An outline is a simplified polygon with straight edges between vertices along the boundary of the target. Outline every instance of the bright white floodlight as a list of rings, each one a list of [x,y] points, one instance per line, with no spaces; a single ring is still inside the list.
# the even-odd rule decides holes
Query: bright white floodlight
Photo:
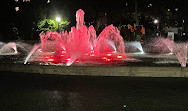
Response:
[[[159,22],[158,18],[157,20],[156,18],[153,22],[155,23],[153,24],[158,24]]]
[[[61,21],[61,18],[60,17],[56,17],[56,21],[59,22]]]

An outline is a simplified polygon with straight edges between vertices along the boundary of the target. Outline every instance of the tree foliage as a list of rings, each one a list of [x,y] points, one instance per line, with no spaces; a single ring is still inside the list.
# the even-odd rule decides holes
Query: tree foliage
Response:
[[[40,20],[38,23],[38,29],[41,31],[57,31],[58,29],[58,22],[52,19],[42,19],[44,20]],[[70,22],[66,20],[62,21],[60,21],[59,26],[60,30],[64,29],[62,28],[64,27],[68,25],[69,25]]]

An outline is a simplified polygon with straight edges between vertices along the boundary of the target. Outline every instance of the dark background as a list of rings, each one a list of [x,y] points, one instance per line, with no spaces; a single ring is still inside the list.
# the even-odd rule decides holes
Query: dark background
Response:
[[[151,30],[151,31],[155,30],[155,26],[153,26],[152,21],[153,18],[160,18],[160,24],[161,29],[166,26],[170,26],[185,27],[184,32],[187,32],[187,23],[188,19],[187,14],[187,10],[185,0],[143,0],[112,0],[114,1],[104,0],[101,1],[97,0],[94,1],[90,0],[51,0],[50,3],[47,3],[47,0],[30,0],[30,2],[23,2],[23,0],[18,0],[18,3],[14,0],[9,0],[4,4],[6,5],[2,10],[2,16],[3,20],[1,21],[2,27],[0,40],[17,40],[18,36],[22,39],[27,40],[34,39],[38,39],[37,25],[38,21],[46,17],[47,18],[57,15],[62,15],[60,16],[70,21],[70,25],[64,29],[69,31],[71,26],[75,26],[76,22],[75,21],[75,14],[77,10],[81,8],[85,11],[85,19],[86,25],[94,25],[95,29],[100,32],[100,27],[96,24],[106,24],[102,28],[107,25],[112,24],[117,27],[120,25],[125,25],[129,24],[134,25],[136,22],[134,18],[137,13],[139,20],[139,24],[144,26],[146,28],[146,32]],[[15,9],[16,5],[21,9],[16,12]],[[135,9],[136,3],[138,7],[136,14]],[[170,14],[168,13],[167,9],[170,9]],[[178,11],[173,10],[178,7]],[[148,7],[150,3],[153,6]],[[183,25],[182,20],[185,20]],[[164,26],[165,22],[167,24]]]

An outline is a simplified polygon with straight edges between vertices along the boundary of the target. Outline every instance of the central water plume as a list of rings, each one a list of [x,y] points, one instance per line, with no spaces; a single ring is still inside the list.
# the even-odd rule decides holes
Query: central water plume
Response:
[[[38,52],[36,48],[30,55],[31,56],[32,55],[36,56],[40,55],[44,55],[45,56],[40,59],[35,61],[45,61],[55,63],[63,63],[68,66],[75,62],[97,62],[106,61],[121,60],[124,56],[125,58],[125,51],[123,38],[121,37],[120,32],[117,28],[112,25],[107,26],[101,33],[97,38],[96,32],[93,26],[92,25],[87,28],[84,21],[84,11],[80,9],[76,12],[76,23],[77,21],[76,27],[71,27],[71,31],[69,32],[66,31],[61,33],[49,31],[45,33],[43,32],[40,34],[41,44],[38,48],[38,50],[41,49]],[[28,61],[30,57],[27,57]]]

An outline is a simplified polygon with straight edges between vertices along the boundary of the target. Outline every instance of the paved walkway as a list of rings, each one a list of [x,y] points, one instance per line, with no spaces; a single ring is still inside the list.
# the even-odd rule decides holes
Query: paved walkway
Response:
[[[1,90],[0,95],[0,111],[188,111],[188,78],[148,78],[120,77],[116,77],[76,76],[49,75],[38,75],[23,73],[14,73],[0,72],[0,86]]]

